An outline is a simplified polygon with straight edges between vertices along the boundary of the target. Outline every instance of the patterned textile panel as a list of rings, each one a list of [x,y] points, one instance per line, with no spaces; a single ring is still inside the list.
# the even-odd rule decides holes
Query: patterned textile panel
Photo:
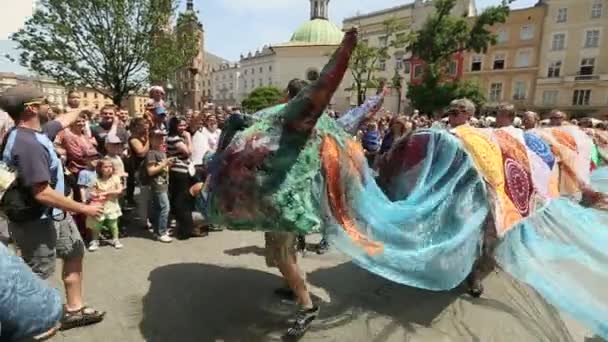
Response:
[[[473,159],[477,168],[487,183],[498,235],[502,236],[515,225],[545,205],[549,199],[556,198],[562,195],[575,195],[581,191],[581,186],[589,183],[592,143],[588,136],[581,130],[574,126],[566,126],[558,128],[540,129],[525,132],[512,127],[497,129],[479,129],[468,126],[463,126],[453,130]]]

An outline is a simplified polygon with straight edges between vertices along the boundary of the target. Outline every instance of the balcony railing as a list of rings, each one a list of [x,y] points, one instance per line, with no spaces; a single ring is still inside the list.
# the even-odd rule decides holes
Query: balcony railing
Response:
[[[575,82],[576,81],[580,81],[595,80],[599,80],[600,78],[600,76],[598,75],[578,75],[574,77]]]

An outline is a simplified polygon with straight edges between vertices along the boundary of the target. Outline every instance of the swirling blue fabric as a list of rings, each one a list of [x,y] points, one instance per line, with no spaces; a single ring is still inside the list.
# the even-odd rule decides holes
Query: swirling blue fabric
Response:
[[[591,175],[591,185],[594,190],[605,193],[608,193],[608,166],[604,166],[594,171]]]
[[[585,208],[565,198],[551,201],[544,209],[537,212],[509,232],[497,248],[496,259],[501,267],[516,278],[528,284],[538,291],[548,302],[582,322],[604,338],[608,338],[608,295],[605,288],[608,281],[608,255],[606,251],[608,244],[608,212]]]
[[[4,245],[0,243],[0,341],[10,341],[30,337],[43,333],[53,327],[61,318],[63,311],[61,296],[57,290],[52,288],[44,281],[36,276],[20,258],[12,255]]]
[[[325,225],[332,242],[338,249],[352,257],[355,263],[372,272],[398,283],[431,290],[449,290],[461,283],[471,271],[473,264],[479,255],[481,230],[489,212],[484,183],[458,139],[449,134],[431,130],[417,132],[409,141],[421,140],[420,146],[426,146],[424,158],[405,169],[395,178],[401,187],[396,190],[399,198],[393,201],[379,187],[364,159],[354,161],[362,167],[362,180],[347,174],[346,168],[341,168],[344,194],[348,216],[354,219],[360,233],[383,245],[382,253],[369,255],[347,234],[339,223],[330,216]],[[326,208],[323,212],[331,212],[325,196],[320,201]],[[349,162],[343,159],[342,166]]]

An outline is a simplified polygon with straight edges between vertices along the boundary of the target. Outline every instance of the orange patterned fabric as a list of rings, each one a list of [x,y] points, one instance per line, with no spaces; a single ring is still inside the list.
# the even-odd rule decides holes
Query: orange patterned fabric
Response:
[[[341,150],[336,140],[329,136],[323,138],[321,149],[321,157],[327,185],[327,195],[332,214],[335,219],[354,242],[361,246],[369,255],[376,255],[383,252],[383,244],[379,242],[371,240],[368,236],[364,235],[357,225],[354,219],[349,215],[349,211],[346,205],[345,195],[346,189],[342,187],[341,172],[341,167],[347,167],[346,173],[350,176],[355,176],[355,173],[360,175],[359,171],[353,168],[355,164],[349,162],[349,165],[341,165]],[[352,144],[349,144],[349,153],[357,153],[358,149],[353,149]]]

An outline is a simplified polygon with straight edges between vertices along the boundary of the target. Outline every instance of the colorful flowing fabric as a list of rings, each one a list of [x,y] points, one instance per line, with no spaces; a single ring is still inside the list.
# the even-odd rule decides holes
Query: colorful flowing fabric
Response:
[[[604,189],[598,180],[604,180],[605,170],[590,171],[592,140],[576,127],[542,129],[525,132],[514,128],[490,129],[459,128],[451,132],[444,130],[417,131],[398,141],[380,163],[379,178],[375,179],[361,148],[338,122],[322,114],[344,73],[356,39],[356,31],[350,31],[319,79],[285,106],[269,111],[250,127],[236,134],[214,158],[206,190],[196,199],[211,221],[238,230],[283,231],[309,233],[324,228],[337,248],[352,257],[354,262],[369,271],[396,282],[430,290],[450,290],[464,280],[481,254],[486,229],[495,229],[499,238],[496,260],[503,269],[534,288],[555,306],[579,319],[604,337],[608,337],[607,323],[608,300],[600,289],[608,278],[608,218],[605,212],[578,204],[582,194]]]

